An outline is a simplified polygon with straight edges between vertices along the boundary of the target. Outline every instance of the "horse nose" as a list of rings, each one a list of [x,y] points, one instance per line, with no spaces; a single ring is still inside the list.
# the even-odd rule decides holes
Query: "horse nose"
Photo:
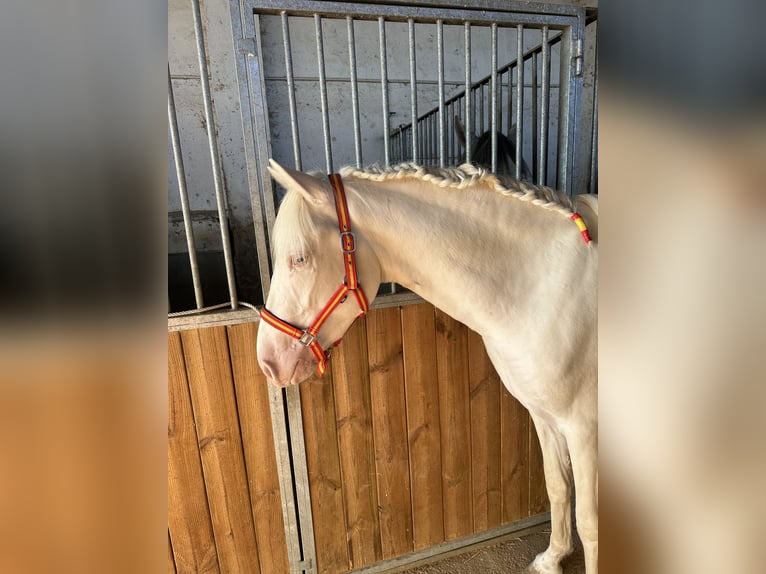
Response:
[[[259,360],[260,367],[267,379],[275,380],[275,376],[276,370],[275,366],[267,360]]]

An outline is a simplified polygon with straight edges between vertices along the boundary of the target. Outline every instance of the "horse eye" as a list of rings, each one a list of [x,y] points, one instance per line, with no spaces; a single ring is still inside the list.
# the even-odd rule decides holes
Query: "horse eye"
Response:
[[[298,266],[303,265],[306,261],[306,260],[305,256],[293,256],[292,261],[293,265]]]

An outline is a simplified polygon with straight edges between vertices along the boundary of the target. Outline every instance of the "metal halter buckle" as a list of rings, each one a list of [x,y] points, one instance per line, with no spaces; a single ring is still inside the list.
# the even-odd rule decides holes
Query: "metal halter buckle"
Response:
[[[309,348],[316,338],[316,336],[310,333],[306,330],[303,330],[301,335],[298,339],[298,342],[304,346]]]
[[[345,231],[340,233],[341,248],[344,254],[354,253],[356,249],[355,238],[355,234],[350,231]],[[346,249],[346,237],[350,237],[350,248]]]

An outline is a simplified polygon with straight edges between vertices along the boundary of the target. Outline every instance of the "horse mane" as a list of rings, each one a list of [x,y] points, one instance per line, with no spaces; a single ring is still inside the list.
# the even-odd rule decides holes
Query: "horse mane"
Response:
[[[482,167],[466,163],[456,167],[443,168],[419,165],[415,163],[403,163],[398,165],[385,168],[376,165],[361,169],[346,167],[339,170],[342,177],[352,177],[379,182],[411,178],[430,183],[442,188],[463,189],[479,184],[484,184],[502,195],[513,197],[519,200],[528,202],[541,208],[558,212],[569,218],[576,211],[575,205],[569,196],[544,186],[539,186],[507,176],[494,174]]]

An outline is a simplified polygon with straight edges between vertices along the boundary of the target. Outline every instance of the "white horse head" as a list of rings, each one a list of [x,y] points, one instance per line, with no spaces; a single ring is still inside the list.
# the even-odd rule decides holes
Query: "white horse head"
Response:
[[[266,376],[279,386],[295,385],[309,378],[316,369],[321,372],[325,369],[319,351],[327,353],[340,340],[351,325],[366,309],[360,297],[374,297],[380,283],[380,264],[368,241],[351,228],[352,235],[345,234],[346,252],[343,251],[333,186],[327,177],[317,177],[285,168],[272,161],[268,172],[288,190],[276,219],[272,240],[273,274],[264,317],[258,335],[257,351],[259,364]],[[363,288],[357,293],[350,284],[345,259],[351,249],[357,283]],[[277,320],[302,332],[299,337],[288,333],[288,327],[278,325]],[[311,329],[324,313],[329,313],[320,322],[315,332]],[[331,310],[327,307],[336,295],[338,300]],[[353,289],[342,293],[343,284]]]

